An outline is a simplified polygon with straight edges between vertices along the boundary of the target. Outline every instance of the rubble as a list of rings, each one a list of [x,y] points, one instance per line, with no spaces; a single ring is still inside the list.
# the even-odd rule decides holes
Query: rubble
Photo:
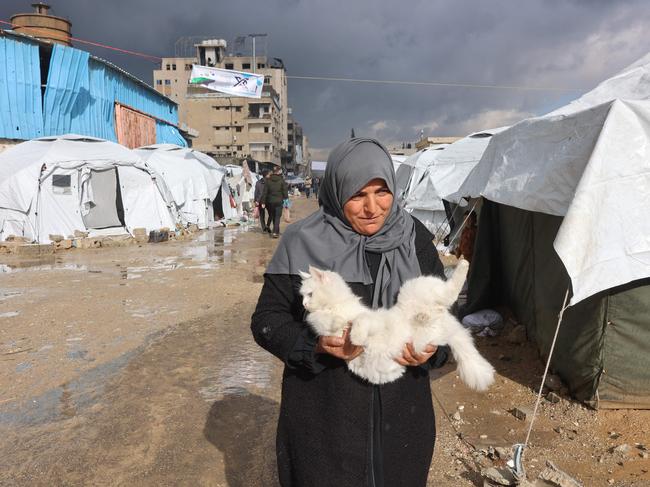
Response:
[[[528,418],[532,417],[533,412],[531,408],[522,406],[518,407],[516,407],[511,410],[511,412],[517,419],[525,421]]]
[[[584,487],[582,483],[561,470],[552,462],[547,460],[546,463],[546,468],[539,474],[538,479],[542,480],[556,487]]]

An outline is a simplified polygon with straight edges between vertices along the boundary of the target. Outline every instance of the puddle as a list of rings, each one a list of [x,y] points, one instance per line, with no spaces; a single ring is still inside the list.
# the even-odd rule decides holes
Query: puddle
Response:
[[[25,293],[22,291],[13,290],[7,289],[0,289],[0,302],[6,300],[23,295]]]
[[[31,399],[10,404],[0,407],[0,424],[30,425],[37,425],[56,421],[74,416],[78,411],[94,404],[98,399],[103,390],[105,381],[125,366],[137,351],[133,351],[119,357],[113,361],[100,365],[82,373],[77,380],[68,382],[57,388],[48,391]]]
[[[266,388],[271,386],[271,374],[273,357],[267,352],[259,348],[255,343],[251,342],[242,347],[236,347],[230,352],[219,354],[220,365],[201,368],[199,372],[200,384],[199,393],[206,402],[210,403],[229,395],[249,394],[247,387]]]
[[[0,274],[4,273],[9,274],[27,272],[52,271],[52,270],[71,271],[98,272],[102,271],[89,270],[86,265],[76,264],[63,264],[53,260],[52,264],[43,265],[42,261],[24,261],[17,264],[0,264]]]
[[[9,312],[0,313],[0,318],[9,318],[17,316],[21,313],[17,311],[11,311]]]

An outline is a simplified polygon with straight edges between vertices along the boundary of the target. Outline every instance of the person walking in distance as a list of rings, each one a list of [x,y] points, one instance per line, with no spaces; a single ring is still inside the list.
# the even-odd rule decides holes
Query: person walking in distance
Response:
[[[263,205],[268,211],[273,224],[272,233],[272,238],[278,238],[280,222],[282,216],[283,204],[283,200],[288,199],[288,187],[282,176],[282,168],[276,165],[271,175],[265,184],[262,192],[261,199]]]
[[[305,179],[304,185],[306,198],[310,198],[310,196],[312,185],[312,178],[309,176],[308,175]]]
[[[258,209],[260,224],[262,231],[263,232],[271,233],[270,226],[271,217],[270,213],[267,220],[266,215],[266,210],[263,204],[262,195],[265,184],[268,179],[269,175],[269,170],[264,170],[261,172],[262,178],[258,180],[255,186],[254,197],[255,204]]]
[[[314,196],[314,197],[318,199],[318,195],[319,185],[320,182],[318,177],[312,179],[312,192]]]

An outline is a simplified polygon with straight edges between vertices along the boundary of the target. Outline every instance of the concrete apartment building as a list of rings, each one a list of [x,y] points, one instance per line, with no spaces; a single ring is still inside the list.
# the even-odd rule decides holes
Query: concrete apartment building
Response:
[[[288,140],[287,150],[282,162],[283,167],[290,173],[297,174],[306,174],[310,171],[308,161],[311,159],[309,151],[308,138],[304,135],[302,126],[294,119],[291,113],[291,108],[289,108],[288,122],[287,126]]]
[[[193,147],[213,156],[223,163],[235,162],[248,157],[265,164],[279,165],[288,158],[288,130],[287,81],[285,68],[277,59],[270,63],[266,56],[256,56],[226,55],[227,42],[218,38],[195,43],[196,57],[173,57],[163,58],[160,69],[154,70],[153,76],[155,89],[178,103],[179,121],[197,130],[199,135],[193,140]],[[264,75],[263,95],[260,99],[230,96],[188,84],[193,63],[225,69],[252,72],[255,62],[255,72]]]

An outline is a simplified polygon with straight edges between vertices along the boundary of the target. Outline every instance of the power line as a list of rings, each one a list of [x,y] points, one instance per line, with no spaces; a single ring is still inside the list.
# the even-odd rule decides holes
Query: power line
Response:
[[[415,81],[393,80],[364,79],[340,77],[304,76],[299,76],[287,75],[288,79],[319,81],[332,81],[377,84],[421,86],[450,87],[478,89],[509,90],[536,91],[573,92],[587,91],[585,89],[579,88],[546,87],[538,86],[508,85],[497,85],[457,82]],[[161,57],[119,48],[104,44],[73,37],[56,37],[49,31],[32,27],[28,27],[29,31],[45,33],[51,38],[66,41],[70,40],[122,53],[144,58],[157,63],[163,61]],[[0,24],[10,25],[12,28],[18,25],[7,21],[0,20]]]
[[[70,36],[56,37],[51,31],[32,27],[20,26],[4,20],[0,20],[0,24],[10,25],[12,29],[15,27],[23,27],[30,32],[34,32],[43,34],[47,34],[48,38],[64,41],[69,41],[69,40],[94,46],[122,53],[140,57],[147,59],[152,62],[161,62],[162,58],[160,57],[123,49],[103,44],[85,40]]]
[[[392,80],[362,79],[333,77],[299,76],[287,76],[287,79],[308,80],[336,81],[361,83],[382,84],[404,85],[425,86],[450,87],[458,87],[478,89],[522,90],[531,91],[546,91],[569,92],[586,91],[580,88],[541,87],[514,85],[496,85],[465,83],[412,81]]]

